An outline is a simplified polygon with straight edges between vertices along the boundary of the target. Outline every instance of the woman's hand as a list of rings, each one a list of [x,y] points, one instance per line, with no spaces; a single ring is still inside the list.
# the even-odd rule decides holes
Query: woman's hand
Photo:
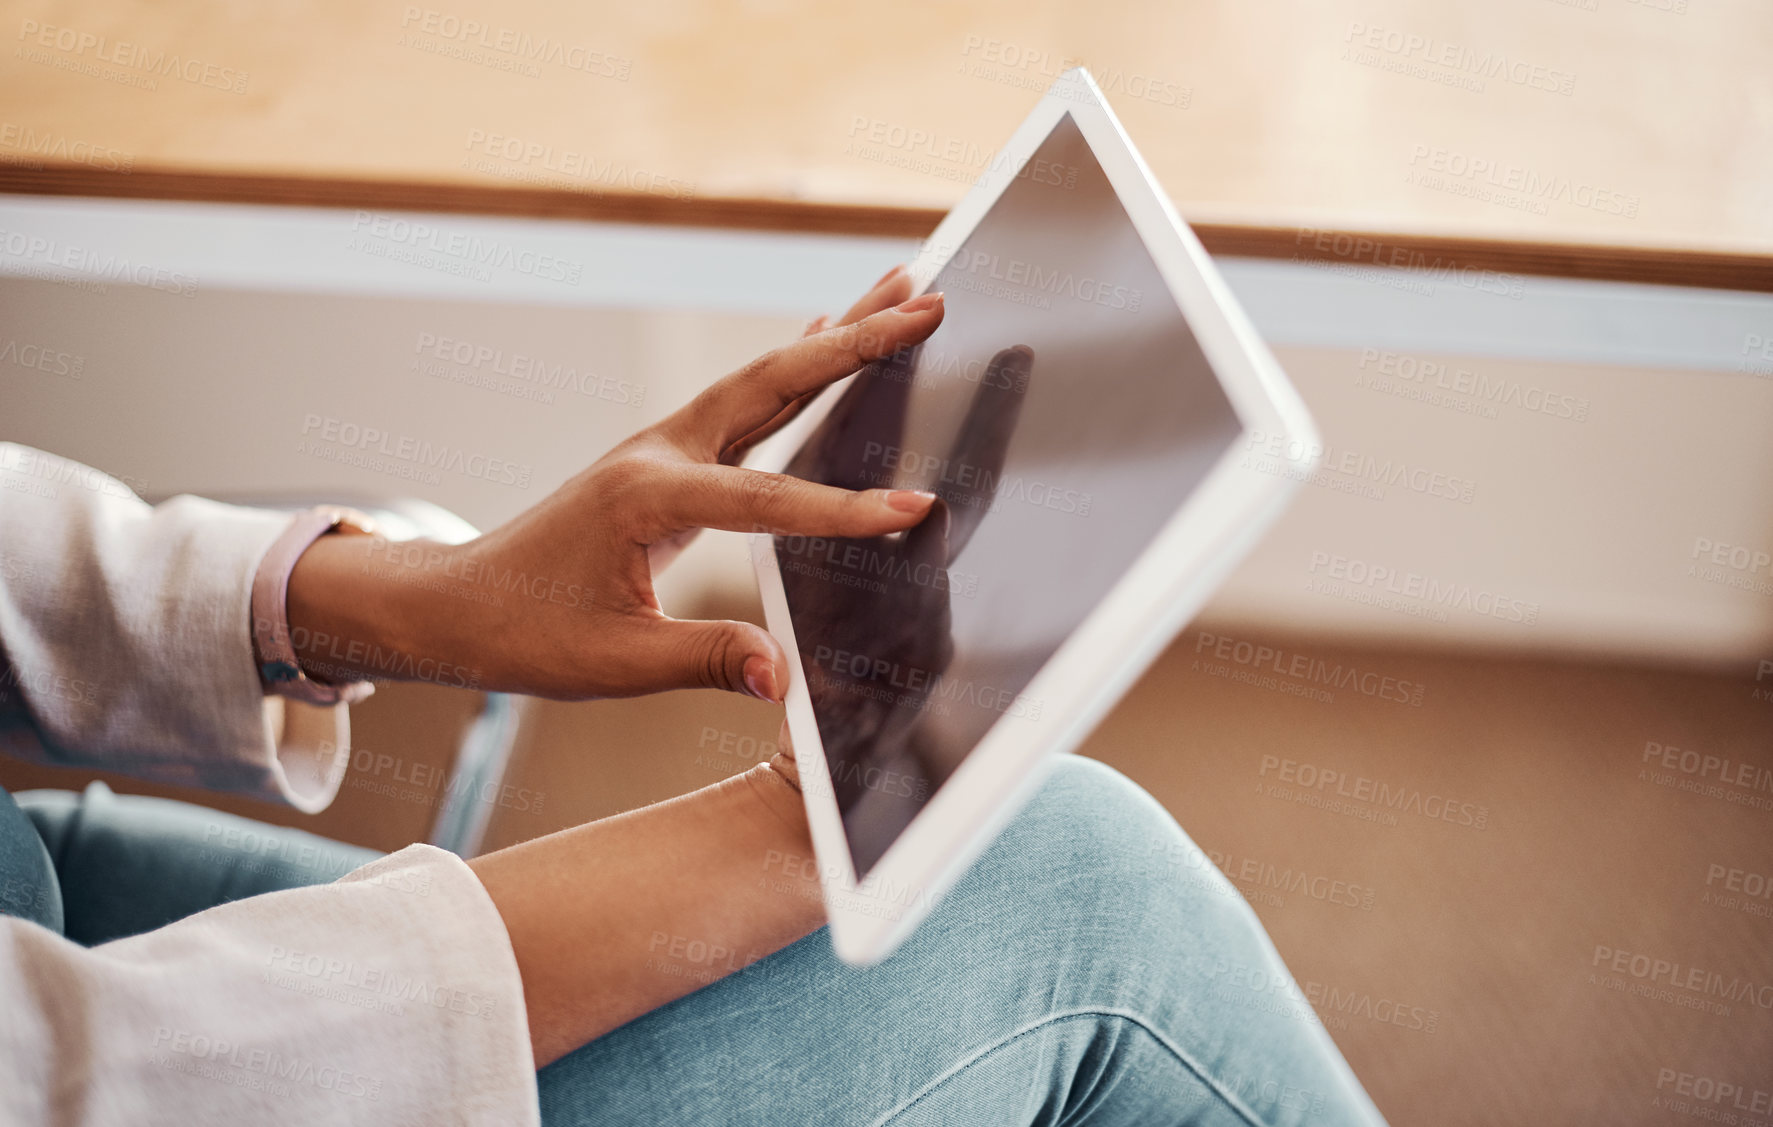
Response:
[[[780,701],[788,676],[784,652],[767,631],[746,622],[677,621],[661,612],[652,577],[700,527],[868,538],[908,529],[928,514],[934,495],[877,489],[854,491],[738,468],[741,458],[830,383],[929,336],[943,320],[941,294],[905,301],[911,282],[895,268],[832,329],[816,323],[800,341],[765,355],[710,387],[667,419],[631,437],[537,505],[492,532],[463,545],[401,544],[363,536],[325,536],[304,553],[290,579],[288,605],[292,637],[304,666],[330,680],[351,676],[390,680],[423,668],[455,668],[454,683],[563,699],[627,696],[683,687],[714,687]]]

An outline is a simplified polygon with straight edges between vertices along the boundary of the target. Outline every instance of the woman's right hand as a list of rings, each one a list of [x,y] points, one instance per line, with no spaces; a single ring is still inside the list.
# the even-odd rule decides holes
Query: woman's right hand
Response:
[[[721,688],[779,702],[789,680],[786,656],[768,631],[744,621],[681,621],[663,613],[653,587],[653,570],[697,528],[868,538],[912,528],[930,511],[933,494],[889,489],[850,490],[739,467],[742,454],[782,425],[818,391],[867,364],[925,340],[943,320],[942,294],[906,301],[911,281],[897,268],[879,281],[839,324],[772,351],[712,385],[679,411],[628,439],[532,508],[475,541],[460,545],[394,546],[371,536],[323,536],[300,558],[290,578],[288,605],[293,636],[353,643],[347,652],[394,653],[408,666],[428,660],[474,671],[478,687],[562,699],[630,696],[685,687]],[[491,579],[497,603],[451,597],[468,575]],[[379,679],[373,663],[353,667],[328,653],[328,679],[354,675]]]

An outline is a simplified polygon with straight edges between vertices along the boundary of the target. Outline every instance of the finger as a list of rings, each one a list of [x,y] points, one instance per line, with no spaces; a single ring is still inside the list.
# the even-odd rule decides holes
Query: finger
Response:
[[[939,569],[946,568],[955,554],[949,547],[955,521],[952,506],[946,501],[939,498],[923,521],[909,532],[903,540],[903,556],[910,565],[913,574],[918,574],[924,566]]]
[[[897,351],[893,357],[870,366],[855,377],[814,433],[785,467],[790,475],[851,490],[894,485],[898,467],[906,463],[905,453],[901,448],[911,384],[909,379],[922,345]]]
[[[941,323],[943,312],[942,294],[936,292],[874,314],[853,325],[833,328],[773,351],[711,386],[661,424],[661,430],[684,448],[704,452],[706,461],[714,461],[721,451],[769,422],[797,399],[850,374],[870,362],[927,338]]]
[[[620,648],[626,660],[626,679],[637,694],[684,688],[711,688],[743,693],[772,703],[781,701],[790,677],[785,656],[777,640],[757,625],[734,621],[692,621],[661,617],[622,628]]]
[[[817,391],[800,397],[780,412],[766,424],[731,445],[720,455],[719,462],[728,465],[740,465],[751,450],[774,434],[800,414],[817,396]]]
[[[911,296],[912,283],[903,265],[896,265],[878,280],[862,298],[838,321],[839,325],[848,325],[902,303]],[[796,400],[766,424],[737,441],[723,451],[719,460],[727,465],[739,465],[752,449],[793,420],[817,394],[809,393]],[[802,338],[815,335],[831,326],[829,316],[821,315],[807,326]]]
[[[790,476],[716,465],[683,465],[672,469],[661,485],[652,511],[659,523],[650,533],[665,534],[686,526],[739,531],[856,538],[877,536],[910,528],[923,519],[936,499],[933,493],[883,489],[852,491],[801,480]]]
[[[1021,412],[1035,357],[1029,346],[1019,345],[998,351],[988,365],[962,425],[950,449],[947,465],[964,468],[953,475],[957,481],[943,486],[944,499],[957,509],[950,539],[948,563],[958,556],[990,507],[1003,474],[1007,451]]]
[[[832,409],[830,422],[820,427],[826,446],[839,441],[850,456],[870,448],[866,442],[874,441],[896,446],[902,430],[905,401],[909,394],[911,378],[923,345],[900,349],[874,365],[873,370],[860,374],[858,381]],[[748,453],[794,419],[818,396],[817,390],[797,399],[768,423],[727,448],[718,459],[726,465],[740,465]],[[860,465],[847,471],[833,468],[829,473],[796,474],[851,488],[865,488],[851,482]],[[838,433],[854,426],[854,421],[845,418],[861,412],[867,436],[858,445]],[[832,468],[835,464],[821,452],[818,456],[820,464]]]
[[[853,324],[869,316],[901,304],[911,296],[913,284],[903,265],[897,265],[880,278],[843,316],[837,323],[841,325]]]

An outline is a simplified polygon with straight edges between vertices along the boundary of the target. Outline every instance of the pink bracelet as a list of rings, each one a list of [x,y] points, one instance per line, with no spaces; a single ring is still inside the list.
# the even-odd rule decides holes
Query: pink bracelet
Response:
[[[331,684],[309,677],[301,668],[291,642],[287,613],[287,587],[295,564],[311,544],[322,536],[343,529],[359,533],[372,532],[373,520],[358,511],[340,506],[321,506],[299,513],[266,553],[254,576],[251,599],[254,643],[260,678],[267,692],[318,705],[352,704],[370,695],[375,687],[368,680]]]

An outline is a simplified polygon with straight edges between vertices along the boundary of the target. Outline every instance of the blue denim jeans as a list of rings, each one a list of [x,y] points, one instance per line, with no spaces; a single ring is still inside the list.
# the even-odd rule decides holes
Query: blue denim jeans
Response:
[[[850,1124],[865,1125],[1374,1124],[1383,1122],[1289,975],[1249,906],[1152,797],[1105,765],[1068,756],[1037,795],[898,952],[878,968],[859,970],[839,964],[823,931],[605,1035],[543,1070],[538,1077],[544,1122],[555,1124]],[[196,838],[234,820],[207,810],[89,791],[85,798],[42,791],[18,796],[51,847],[74,939],[130,933],[95,923],[121,904],[136,929],[239,895],[332,878],[361,851],[320,852],[310,839],[278,854],[281,866],[233,876],[189,870]],[[118,864],[165,896],[119,892],[110,871]],[[297,832],[254,827],[274,842]]]

